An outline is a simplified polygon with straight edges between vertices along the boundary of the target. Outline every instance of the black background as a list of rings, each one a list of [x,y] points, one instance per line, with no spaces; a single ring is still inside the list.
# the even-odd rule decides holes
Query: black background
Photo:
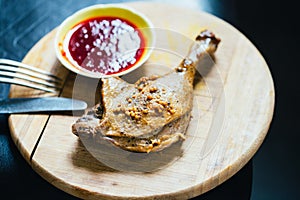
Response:
[[[199,0],[192,3],[232,24],[251,40],[263,55],[268,64],[274,80],[276,93],[276,101],[274,117],[267,136],[262,146],[249,163],[233,177],[221,185],[196,199],[300,199],[298,183],[300,165],[298,152],[300,136],[298,126],[300,122],[299,111],[299,65],[300,49],[299,28],[300,10],[296,5],[296,1],[287,0],[283,1],[259,0]],[[0,57],[13,59],[21,61],[31,47],[43,36],[61,23],[64,18],[81,8],[98,3],[115,3],[121,1],[103,1],[57,0],[53,1],[41,0],[0,0]],[[53,187],[33,171],[20,154],[11,139],[7,123],[7,116],[0,114],[0,198],[5,197],[12,199],[77,199]],[[0,84],[0,99],[6,98],[9,89],[8,85]]]

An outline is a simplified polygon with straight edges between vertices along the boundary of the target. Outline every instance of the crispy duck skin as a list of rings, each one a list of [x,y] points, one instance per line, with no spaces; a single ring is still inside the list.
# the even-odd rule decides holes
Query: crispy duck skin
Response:
[[[184,136],[190,120],[193,101],[193,82],[197,64],[206,53],[211,55],[215,52],[220,41],[212,32],[205,30],[200,33],[191,47],[189,52],[185,59],[171,72],[163,76],[143,77],[138,80],[135,84],[130,84],[118,77],[102,79],[102,87],[101,91],[102,101],[100,104],[96,105],[94,111],[89,113],[76,121],[72,126],[72,130],[74,134],[90,138],[96,141],[103,140],[107,140],[116,146],[129,151],[138,152],[152,152],[159,151],[184,138]]]

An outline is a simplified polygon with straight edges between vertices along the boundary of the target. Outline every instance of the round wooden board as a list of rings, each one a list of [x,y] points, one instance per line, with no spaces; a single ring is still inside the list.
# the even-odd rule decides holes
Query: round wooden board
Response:
[[[247,163],[258,149],[265,137],[272,119],[274,104],[274,89],[272,79],[268,67],[263,58],[254,46],[237,30],[225,22],[211,15],[197,11],[161,4],[144,2],[127,4],[150,18],[155,27],[162,28],[168,33],[177,32],[192,40],[202,29],[206,28],[212,31],[222,40],[215,55],[215,63],[203,78],[199,78],[194,90],[195,92],[193,115],[187,133],[187,138],[181,146],[182,155],[160,169],[149,173],[137,173],[118,171],[105,166],[90,155],[76,136],[71,133],[71,126],[79,116],[35,114],[31,115],[21,114],[9,116],[9,123],[12,137],[23,156],[38,173],[53,185],[75,196],[86,199],[130,199],[137,198],[185,199],[199,195],[217,186],[232,176]],[[65,80],[65,84],[60,96],[72,97],[73,86],[76,76],[61,66],[54,53],[55,30],[44,37],[32,48],[22,62],[48,70]],[[42,92],[17,86],[12,86],[10,97],[52,96]],[[169,55],[154,52],[147,63],[161,63],[171,67],[180,60]],[[130,80],[136,76],[153,73],[153,67],[142,69],[124,77]],[[171,49],[183,44],[174,38],[167,36],[165,41]]]

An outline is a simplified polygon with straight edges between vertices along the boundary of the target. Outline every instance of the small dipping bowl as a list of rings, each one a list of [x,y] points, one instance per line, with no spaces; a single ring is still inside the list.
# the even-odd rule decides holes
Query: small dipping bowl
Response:
[[[115,4],[101,4],[88,7],[78,11],[64,20],[58,28],[55,39],[55,49],[56,55],[60,62],[68,69],[78,74],[93,78],[105,78],[113,76],[120,76],[128,73],[140,67],[149,57],[152,51],[152,47],[154,46],[155,36],[152,23],[141,13],[127,6]]]

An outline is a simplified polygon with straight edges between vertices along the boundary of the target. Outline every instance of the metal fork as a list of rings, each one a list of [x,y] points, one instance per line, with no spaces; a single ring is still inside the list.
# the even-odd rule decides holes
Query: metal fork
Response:
[[[57,93],[61,88],[62,84],[62,80],[56,76],[46,71],[27,65],[23,63],[7,59],[0,59],[0,83],[6,83],[18,85],[27,87],[48,92],[50,92]]]

